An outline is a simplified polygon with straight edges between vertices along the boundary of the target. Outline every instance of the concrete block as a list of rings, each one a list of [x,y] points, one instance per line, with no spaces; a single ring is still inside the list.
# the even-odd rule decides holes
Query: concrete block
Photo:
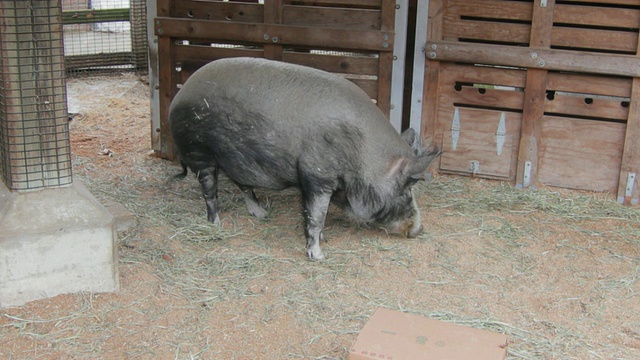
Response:
[[[114,218],[116,224],[116,228],[118,232],[123,232],[137,225],[137,219],[135,215],[129,210],[121,204],[116,202],[106,202],[103,204],[105,207]]]
[[[11,192],[0,182],[0,307],[18,306],[33,300],[51,297],[61,294],[80,292],[108,292],[117,291],[119,287],[119,279],[117,265],[117,235],[114,217],[76,180],[71,186],[67,187],[45,189],[28,192]]]

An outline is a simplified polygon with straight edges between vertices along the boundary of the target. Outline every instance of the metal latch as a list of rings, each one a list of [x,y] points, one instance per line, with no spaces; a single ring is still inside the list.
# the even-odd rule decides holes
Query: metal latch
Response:
[[[471,161],[470,162],[470,171],[472,175],[473,176],[474,176],[479,173],[480,169],[480,165],[479,161],[475,160]]]

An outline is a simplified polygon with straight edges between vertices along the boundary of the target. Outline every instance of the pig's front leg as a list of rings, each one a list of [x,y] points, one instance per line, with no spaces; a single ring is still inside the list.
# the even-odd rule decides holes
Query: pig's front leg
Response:
[[[324,255],[320,247],[320,241],[323,240],[323,230],[326,216],[332,193],[316,193],[314,194],[303,194],[304,199],[304,211],[306,230],[306,236],[307,240],[306,247],[307,253],[310,259],[315,260],[320,260],[324,259]]]

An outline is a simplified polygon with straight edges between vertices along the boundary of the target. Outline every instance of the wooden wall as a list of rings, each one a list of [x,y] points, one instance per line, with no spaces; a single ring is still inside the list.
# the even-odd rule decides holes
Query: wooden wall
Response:
[[[330,0],[318,1],[266,0],[261,4],[256,1],[233,1],[157,0],[157,16],[154,21],[155,33],[158,37],[159,87],[159,109],[160,125],[155,130],[160,136],[153,136],[153,148],[160,157],[173,158],[173,149],[167,121],[169,104],[181,84],[199,67],[215,59],[241,56],[260,57],[305,65],[341,74],[364,89],[378,105],[384,113],[389,114],[394,38],[395,2],[378,0]]]
[[[431,135],[442,145],[444,153],[440,161],[440,171],[513,181],[520,187],[545,185],[610,192],[618,195],[619,201],[638,203],[638,187],[635,178],[640,166],[640,152],[638,141],[640,133],[640,59],[638,55],[640,19],[640,5],[637,0],[589,0],[557,2],[553,0],[518,1],[502,0],[430,0],[429,14],[428,23],[428,41],[425,48],[426,65],[423,116],[423,136]]]

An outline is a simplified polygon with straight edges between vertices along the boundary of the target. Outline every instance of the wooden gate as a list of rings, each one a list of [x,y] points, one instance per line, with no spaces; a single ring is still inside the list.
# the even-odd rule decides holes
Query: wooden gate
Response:
[[[429,6],[427,18],[417,20],[428,25],[428,40],[424,49],[427,62],[424,78],[423,135],[431,135],[442,145],[444,153],[440,161],[440,171],[514,181],[519,188],[539,184],[617,193],[619,202],[638,203],[638,187],[635,178],[640,166],[640,151],[638,141],[640,133],[640,59],[638,55],[640,19],[638,0],[613,0],[565,1],[545,0],[523,1],[491,0],[433,0],[419,3],[419,6]]]
[[[241,56],[260,57],[305,65],[341,74],[364,89],[378,105],[385,114],[389,115],[394,41],[394,24],[396,13],[396,2],[379,0],[345,0],[299,1],[287,0],[243,1],[157,0],[157,16],[154,21],[154,33],[158,37],[157,50],[157,59],[159,66],[158,100],[159,122],[152,140],[154,150],[162,157],[173,158],[174,154],[167,121],[170,102],[182,83],[198,68],[215,59]],[[151,60],[155,59],[152,46]]]

